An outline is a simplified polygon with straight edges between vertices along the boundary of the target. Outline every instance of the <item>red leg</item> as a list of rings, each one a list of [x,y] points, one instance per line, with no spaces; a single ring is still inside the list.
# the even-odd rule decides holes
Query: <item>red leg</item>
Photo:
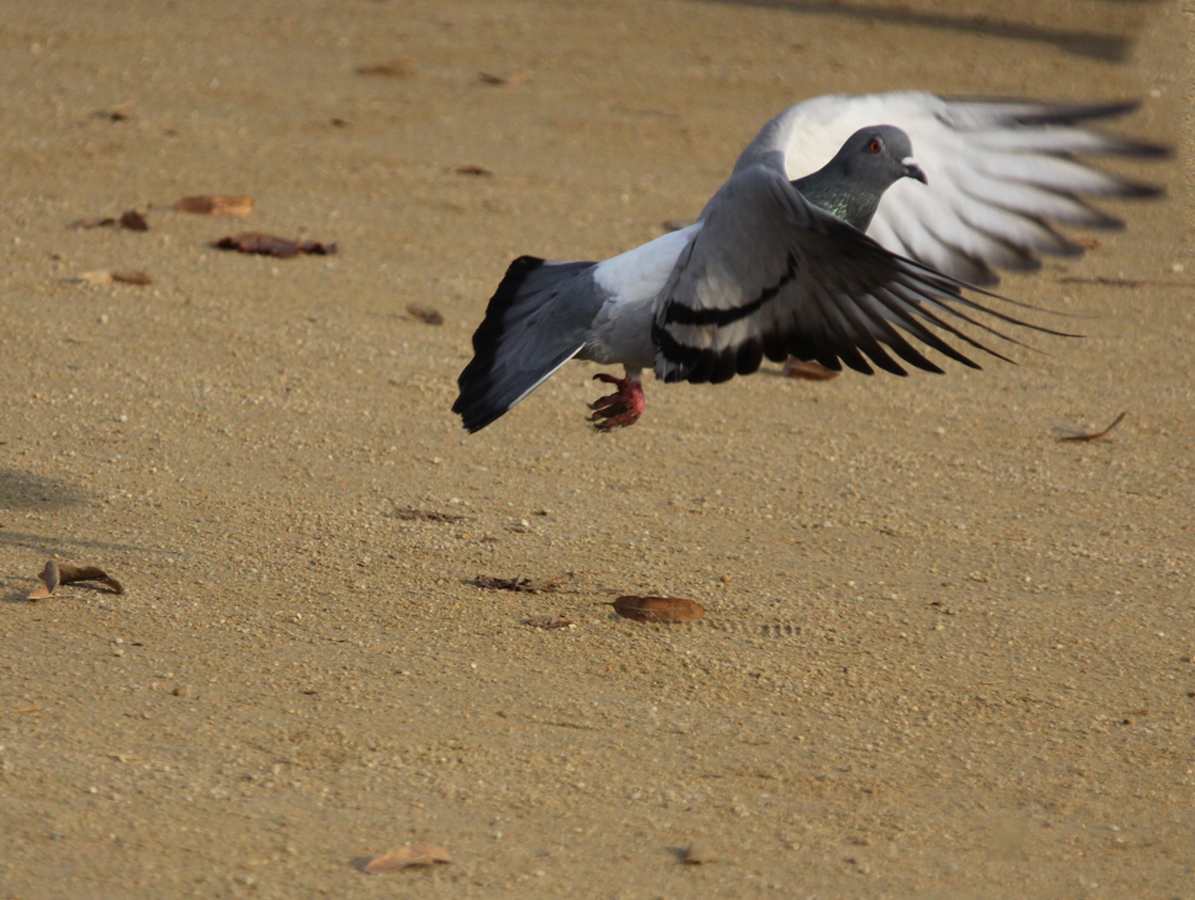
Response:
[[[645,400],[641,385],[638,380],[628,378],[618,378],[606,373],[598,373],[593,379],[615,385],[619,389],[614,393],[603,397],[588,406],[595,411],[590,418],[596,428],[605,431],[631,425],[637,422],[645,407]]]

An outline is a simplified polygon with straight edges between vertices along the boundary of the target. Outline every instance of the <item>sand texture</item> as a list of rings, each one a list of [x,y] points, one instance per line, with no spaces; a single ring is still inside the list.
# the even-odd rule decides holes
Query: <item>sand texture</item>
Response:
[[[1191,242],[1191,2],[732,2],[613,0],[607,2],[8,0],[0,24],[0,360],[0,898],[942,898],[1195,898],[1195,262]],[[1037,336],[1012,365],[811,383],[782,378],[778,367],[716,387],[646,383],[647,411],[636,427],[600,436],[585,421],[598,367],[572,362],[498,423],[469,437],[448,409],[487,300],[512,257],[602,259],[662,234],[665,221],[693,219],[763,121],[805,96],[898,89],[1073,100],[1142,99],[1141,110],[1109,127],[1177,148],[1169,162],[1110,161],[1111,169],[1167,186],[1163,200],[1101,203],[1129,228],[1081,235],[1091,251],[1003,281],[1001,291],[1073,318],[1036,318],[1085,333],[1081,341]],[[623,594],[689,598],[707,610],[703,619],[666,626],[617,617],[609,603]],[[209,246],[246,230],[338,247],[335,255],[249,256]],[[125,589],[70,583],[30,603],[46,561],[99,566]],[[366,875],[367,861],[410,842],[444,848],[453,860]],[[253,197],[249,216],[201,215],[171,208],[181,196]],[[66,227],[138,209],[149,227]],[[1104,440],[1062,443],[1061,436],[1100,429],[1129,414]]]

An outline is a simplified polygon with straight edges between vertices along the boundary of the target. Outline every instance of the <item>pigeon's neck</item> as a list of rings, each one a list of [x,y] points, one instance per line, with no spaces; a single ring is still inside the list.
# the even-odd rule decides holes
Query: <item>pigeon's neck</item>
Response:
[[[830,173],[828,167],[792,182],[793,186],[812,204],[842,219],[860,231],[866,231],[878,207],[882,194],[854,187],[838,173]]]

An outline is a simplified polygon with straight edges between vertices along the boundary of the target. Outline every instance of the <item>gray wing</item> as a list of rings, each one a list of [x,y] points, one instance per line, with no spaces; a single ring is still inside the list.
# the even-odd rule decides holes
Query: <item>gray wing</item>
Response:
[[[592,282],[593,262],[549,262],[525,255],[513,261],[487,307],[485,318],[473,336],[474,357],[458,377],[459,395],[452,408],[468,431],[475,432],[496,420],[576,354],[588,339],[591,325],[607,295]]]
[[[936,332],[999,358],[1007,358],[960,330],[964,323],[1006,340],[1018,343],[976,317],[985,315],[1001,322],[1049,332],[999,312],[962,295],[964,288],[1001,300],[891,252],[841,220],[809,204],[790,184],[777,154],[736,171],[705,208],[702,228],[681,256],[658,299],[653,327],[657,376],[665,381],[720,382],[756,371],[764,357],[779,362],[791,355],[840,371],[842,364],[871,375],[873,364],[901,376],[907,373],[888,351],[916,368],[941,373],[941,369],[908,341],[906,335],[969,367],[980,367]]]
[[[897,182],[885,194],[866,233],[888,249],[974,284],[995,284],[998,269],[1026,271],[1038,268],[1038,254],[1080,255],[1082,249],[1056,230],[1056,225],[1083,228],[1120,228],[1123,222],[1091,205],[1089,197],[1143,198],[1157,196],[1162,190],[1102,171],[1088,160],[1093,157],[1165,158],[1166,148],[1095,130],[1091,123],[1132,112],[1136,103],[1078,104],[945,99],[925,92],[903,91],[881,94],[824,96],[798,103],[768,123],[741,155],[738,166],[750,165],[774,150],[782,151],[788,177],[796,179],[812,173],[830,160],[850,134],[862,127],[885,122],[903,129],[912,141],[914,157],[927,176],[928,185],[907,179]]]

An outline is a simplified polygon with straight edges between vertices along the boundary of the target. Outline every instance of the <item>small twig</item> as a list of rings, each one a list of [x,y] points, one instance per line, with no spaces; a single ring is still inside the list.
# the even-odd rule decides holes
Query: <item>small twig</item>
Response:
[[[1101,431],[1096,433],[1074,435],[1070,436],[1064,436],[1058,439],[1064,442],[1076,442],[1080,441],[1085,442],[1097,440],[1103,438],[1119,425],[1122,420],[1127,416],[1127,412],[1122,412],[1108,427]]]
[[[1192,281],[1173,280],[1112,278],[1103,276],[1091,277],[1068,277],[1058,277],[1058,283],[1071,284],[1089,284],[1105,286],[1134,288],[1144,286],[1175,287],[1182,287],[1189,288],[1195,285]]]

